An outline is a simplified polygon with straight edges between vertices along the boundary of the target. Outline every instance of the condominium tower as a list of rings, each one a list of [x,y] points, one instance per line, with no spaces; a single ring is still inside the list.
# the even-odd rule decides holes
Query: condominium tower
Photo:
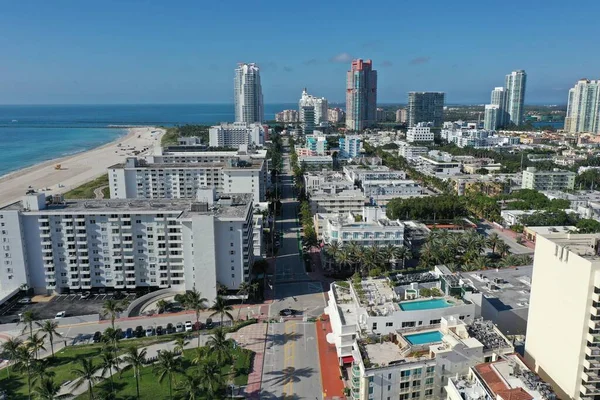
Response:
[[[420,123],[431,123],[433,127],[441,127],[443,124],[443,120],[445,93],[443,92],[409,92],[408,99],[408,126],[410,127],[415,126]]]
[[[372,60],[366,60],[358,59],[352,61],[351,70],[347,72],[346,97],[346,127],[350,130],[359,131],[376,123],[377,83],[377,71],[372,69]]]
[[[261,84],[259,67],[255,63],[246,64],[241,62],[235,70],[234,85],[234,95],[235,117],[235,122],[256,123],[262,123],[264,118],[263,98]]]
[[[600,133],[600,80],[595,80],[581,79],[576,84],[569,92],[567,112],[565,120],[565,131],[572,133]]]
[[[530,367],[544,379],[550,383],[560,399],[591,400],[597,399],[600,395],[600,316],[600,234],[569,234],[555,233],[536,236],[536,243],[525,347],[525,358]]]
[[[518,126],[524,123],[524,102],[526,86],[526,78],[527,76],[524,70],[518,70],[506,75],[506,82],[505,87],[506,91],[505,110],[508,115],[509,120],[506,121]]]

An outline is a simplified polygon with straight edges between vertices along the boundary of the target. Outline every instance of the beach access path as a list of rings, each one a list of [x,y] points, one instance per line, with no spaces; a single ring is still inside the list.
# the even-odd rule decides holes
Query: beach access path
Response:
[[[166,130],[153,127],[131,127],[127,135],[105,145],[87,151],[41,163],[0,177],[0,208],[20,200],[30,186],[33,190],[42,191],[48,195],[66,192],[106,173],[109,166],[119,163],[124,162],[126,158],[134,156],[133,151],[140,151],[138,156],[151,154],[159,144]],[[56,168],[60,163],[60,169]]]

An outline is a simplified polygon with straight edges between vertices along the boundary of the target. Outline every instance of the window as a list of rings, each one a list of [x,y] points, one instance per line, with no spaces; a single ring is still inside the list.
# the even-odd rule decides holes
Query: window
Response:
[[[405,370],[401,371],[401,377],[405,377],[410,376],[410,372],[412,371],[409,370]]]
[[[392,327],[393,326],[393,322],[386,322],[386,325],[384,326],[388,327]]]

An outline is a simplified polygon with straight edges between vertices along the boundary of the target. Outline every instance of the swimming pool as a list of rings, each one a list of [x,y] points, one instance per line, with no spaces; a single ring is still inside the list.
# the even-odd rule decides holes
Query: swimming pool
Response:
[[[453,305],[444,299],[440,298],[438,299],[419,300],[403,302],[399,303],[399,307],[404,311],[411,311],[432,309],[441,308],[445,308]]]
[[[427,332],[418,333],[414,334],[404,335],[404,337],[410,344],[415,345],[420,345],[442,341],[443,334],[439,331],[431,331]]]

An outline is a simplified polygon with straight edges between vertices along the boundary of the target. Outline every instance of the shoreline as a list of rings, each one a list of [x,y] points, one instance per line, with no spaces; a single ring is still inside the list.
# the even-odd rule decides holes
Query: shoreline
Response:
[[[8,173],[0,177],[0,207],[17,202],[30,186],[35,190],[49,189],[43,191],[48,195],[66,192],[104,174],[109,166],[122,162],[128,157],[136,156],[131,151],[140,151],[139,156],[152,154],[156,145],[160,145],[160,140],[165,133],[165,129],[149,126],[127,128],[127,133],[108,143],[91,149],[52,159],[17,170]],[[61,164],[61,169],[54,169],[57,164]]]

